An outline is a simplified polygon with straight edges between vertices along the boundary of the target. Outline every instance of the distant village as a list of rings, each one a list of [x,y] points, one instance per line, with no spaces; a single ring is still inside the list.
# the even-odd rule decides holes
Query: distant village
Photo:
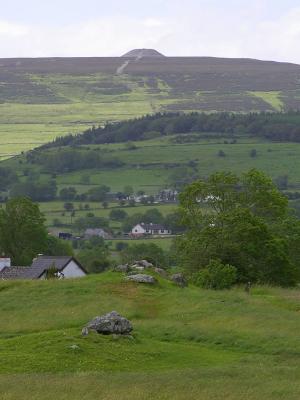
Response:
[[[54,278],[59,279],[77,278],[85,276],[88,272],[82,264],[74,256],[52,256],[40,254],[32,261],[31,265],[12,265],[11,259],[3,255],[0,259],[0,280],[31,279],[36,279],[41,280]],[[174,235],[171,229],[163,223],[151,222],[143,222],[142,220],[137,223],[133,224],[128,232],[120,232],[119,235],[112,234],[111,230],[101,226],[95,227],[87,227],[81,235],[77,235],[70,231],[66,231],[60,230],[56,232],[49,232],[49,236],[55,236],[64,241],[70,241],[72,247],[77,242],[91,241],[95,238],[100,238],[104,240],[121,239],[129,240],[159,238],[166,238]],[[120,202],[125,199],[128,204],[132,202],[139,204],[152,204],[150,205],[169,203],[176,203],[178,199],[178,190],[162,190],[157,196],[148,196],[144,194],[127,196],[126,198],[122,196],[121,198],[115,194],[112,200]],[[158,212],[156,209],[149,207],[149,210]],[[123,207],[115,207],[120,211]]]

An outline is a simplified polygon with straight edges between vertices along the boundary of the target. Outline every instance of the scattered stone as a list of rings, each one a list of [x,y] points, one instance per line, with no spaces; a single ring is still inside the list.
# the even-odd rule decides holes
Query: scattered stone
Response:
[[[153,276],[144,274],[136,274],[134,275],[130,275],[126,277],[126,280],[131,281],[137,282],[140,283],[154,284],[156,283],[156,279]]]
[[[131,270],[132,269],[140,271],[144,271],[145,269],[145,267],[140,265],[141,264],[134,264],[131,266]]]
[[[154,271],[161,276],[165,278],[166,278],[168,274],[167,273],[164,269],[156,267],[155,269],[154,267]]]
[[[87,327],[84,327],[81,332],[82,334],[82,336],[87,336],[89,333],[89,331]]]
[[[186,287],[188,283],[187,282],[187,281],[183,275],[184,274],[178,273],[176,274],[175,274],[171,276],[171,280],[177,285],[181,287]]]
[[[153,266],[154,265],[146,260],[141,260],[137,262],[139,263],[138,264],[144,267],[145,268],[152,268]]]
[[[114,269],[116,272],[120,272],[127,273],[129,271],[129,267],[127,263],[126,265],[119,265],[114,268]]]
[[[74,344],[70,346],[70,349],[75,350],[80,350],[80,347],[78,345]]]
[[[82,333],[85,337],[89,332],[89,330],[93,330],[100,334],[107,334],[105,335],[112,334],[125,335],[130,333],[133,329],[131,322],[117,313],[115,310],[105,315],[96,317],[92,320],[83,328]]]

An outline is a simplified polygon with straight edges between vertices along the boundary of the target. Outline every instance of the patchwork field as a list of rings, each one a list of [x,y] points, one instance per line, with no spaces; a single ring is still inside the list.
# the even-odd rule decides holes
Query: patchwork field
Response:
[[[119,143],[115,144],[82,146],[82,151],[103,150],[109,151],[111,158],[115,157],[125,163],[123,167],[111,169],[102,169],[82,170],[69,173],[58,174],[56,178],[59,190],[64,187],[73,186],[77,189],[78,193],[86,192],[89,188],[105,184],[114,192],[122,191],[125,185],[131,185],[135,191],[143,190],[148,194],[154,194],[164,187],[169,187],[171,181],[176,184],[176,178],[180,182],[182,172],[198,177],[204,177],[216,171],[224,170],[239,173],[254,168],[260,169],[270,175],[274,179],[281,176],[288,176],[290,189],[296,189],[300,187],[300,143],[277,143],[264,141],[260,138],[254,138],[240,137],[234,145],[227,138],[213,139],[204,139],[194,143],[175,144],[172,137],[159,139],[135,142],[136,149],[130,151],[125,144]],[[27,164],[16,157],[15,159],[8,160],[3,164],[14,168],[22,179],[23,171],[27,168],[38,173],[41,181],[51,179],[51,175],[44,173],[42,168],[36,165]],[[251,158],[251,152],[255,148],[256,156]],[[224,152],[224,156],[219,156],[220,149]],[[49,151],[57,152],[56,148]]]
[[[0,282],[0,355],[1,359],[0,372],[1,400],[35,400],[42,399],[75,400],[100,398],[105,399],[180,399],[239,400],[243,398],[250,400],[277,400],[281,399],[298,400],[300,395],[299,324],[299,290],[290,290],[254,287],[250,296],[241,289],[217,292],[190,287],[183,290],[160,278],[156,287],[139,286],[129,283],[124,283],[121,275],[110,272],[73,281],[17,282]],[[81,328],[92,318],[112,310],[116,310],[131,320],[134,326],[133,338],[114,338],[91,333],[86,337],[81,337]]]
[[[127,59],[117,58],[71,58],[39,59],[0,59],[0,158],[3,159],[65,134],[80,132],[94,125],[100,125],[108,121],[117,121],[160,111],[205,111],[209,112],[222,111],[244,112],[255,111],[277,111],[300,108],[300,66],[291,64],[242,59],[225,59],[198,57],[182,58],[166,57],[154,59],[144,58],[137,61],[131,60],[121,75],[117,72]]]
[[[148,210],[152,208],[157,208],[161,212],[163,216],[173,212],[177,208],[177,204],[156,204],[145,206],[139,204],[133,207],[125,206],[127,207],[119,207],[117,203],[110,203],[107,208],[103,208],[100,202],[82,202],[74,201],[75,217],[78,218],[84,217],[88,213],[93,213],[96,217],[100,217],[109,218],[109,214],[112,210],[116,208],[124,210],[129,216],[136,213],[144,213]],[[40,202],[40,209],[46,217],[46,222],[48,226],[53,226],[53,219],[59,219],[62,224],[70,225],[73,218],[70,217],[70,213],[66,212],[64,208],[64,202],[60,201],[54,201],[50,202]],[[112,221],[112,227],[120,227],[120,222],[116,221]],[[88,205],[88,210],[78,208],[82,205]]]

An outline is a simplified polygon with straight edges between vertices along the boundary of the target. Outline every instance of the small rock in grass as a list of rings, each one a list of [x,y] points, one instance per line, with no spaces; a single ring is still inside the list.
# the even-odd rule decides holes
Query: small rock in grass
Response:
[[[156,279],[153,276],[144,274],[137,274],[135,275],[130,275],[126,277],[126,280],[135,282],[140,283],[154,284],[156,283]]]
[[[70,349],[74,350],[78,350],[81,348],[76,344],[74,344],[70,346]]]
[[[87,336],[89,332],[88,328],[86,327],[83,328],[81,334],[82,332],[82,336]]]
[[[177,285],[181,287],[186,287],[188,285],[187,281],[183,275],[184,274],[178,273],[176,274],[175,274],[171,276],[171,280]]]

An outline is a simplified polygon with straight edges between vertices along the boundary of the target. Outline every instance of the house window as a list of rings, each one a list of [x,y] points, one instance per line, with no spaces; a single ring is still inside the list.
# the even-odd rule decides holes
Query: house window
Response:
[[[138,231],[136,228],[135,230],[136,234]]]
[[[162,228],[161,233],[164,233],[164,230]]]

